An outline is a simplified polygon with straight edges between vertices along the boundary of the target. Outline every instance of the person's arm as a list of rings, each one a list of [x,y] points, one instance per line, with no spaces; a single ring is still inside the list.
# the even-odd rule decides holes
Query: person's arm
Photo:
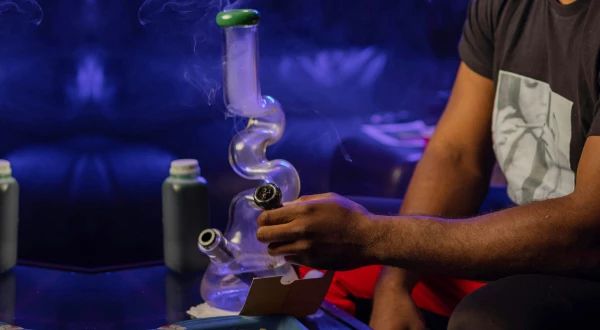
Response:
[[[599,279],[600,275],[600,152],[600,116],[596,116],[579,160],[574,191],[566,196],[535,202],[480,216],[450,220],[436,217],[400,216],[381,216],[370,214],[364,207],[336,194],[305,196],[278,209],[263,212],[258,218],[257,240],[269,244],[268,251],[272,256],[283,256],[293,264],[300,264],[320,269],[345,270],[371,265],[384,265],[400,267],[416,271],[476,279],[496,278],[515,274],[538,273]]]
[[[492,81],[477,74],[461,63],[448,104],[424,153],[416,168],[401,207],[400,215],[428,215],[454,218],[475,215],[488,189],[493,160],[491,144],[491,120],[494,95],[494,87]],[[394,267],[384,267],[375,288],[373,312],[371,319],[371,327],[379,329],[384,327],[392,329],[395,322],[402,322],[406,315],[399,315],[398,305],[404,303],[412,308],[410,294],[419,279],[419,274]]]
[[[372,221],[371,239],[375,242],[370,248],[375,258],[383,264],[394,265],[412,269],[477,279],[528,273],[539,273],[599,278],[600,272],[600,153],[600,137],[592,136],[587,139],[578,167],[575,191],[567,196],[528,204],[489,214],[456,221],[433,218],[420,219],[407,217],[391,218],[386,221]]]
[[[500,11],[499,1],[470,1],[459,47],[459,54],[463,62],[456,78],[451,97],[434,135],[414,174],[406,194],[400,214],[405,215],[423,214],[450,217],[462,217],[474,215],[488,188],[492,162],[491,149],[491,121],[494,92],[493,82],[494,32]],[[418,274],[392,267],[384,267],[375,290],[374,307],[370,324],[377,329],[395,329],[384,325],[399,317],[392,303],[400,297],[406,301],[419,278]]]

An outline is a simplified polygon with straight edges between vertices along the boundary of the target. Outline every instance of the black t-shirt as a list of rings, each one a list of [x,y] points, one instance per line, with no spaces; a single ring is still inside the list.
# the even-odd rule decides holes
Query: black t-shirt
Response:
[[[556,0],[472,0],[459,47],[460,56],[467,66],[479,74],[494,80],[496,88],[492,127],[493,145],[497,160],[507,179],[509,197],[518,204],[564,196],[572,192],[575,186],[575,175],[585,140],[590,135],[600,135],[600,116],[596,116],[599,106],[598,57],[600,46],[600,1],[590,0],[578,0],[568,5],[561,4]]]

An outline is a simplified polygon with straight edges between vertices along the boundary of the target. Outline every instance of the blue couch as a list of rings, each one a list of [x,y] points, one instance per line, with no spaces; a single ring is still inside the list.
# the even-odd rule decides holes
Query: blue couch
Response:
[[[242,128],[239,119],[225,118],[220,86],[220,34],[213,21],[218,8],[203,7],[200,2],[179,1],[193,7],[164,6],[165,1],[120,1],[90,2],[74,5],[66,0],[39,0],[45,16],[39,26],[14,33],[0,33],[0,42],[11,47],[0,47],[0,156],[13,162],[14,175],[21,184],[20,260],[88,269],[159,260],[162,254],[160,188],[172,159],[197,158],[210,185],[212,225],[220,229],[226,225],[228,203],[237,192],[257,184],[237,177],[229,167],[226,148],[235,131]],[[348,149],[340,164],[339,149],[341,141],[363,140],[358,128],[374,114],[384,112],[403,113],[406,120],[422,118],[434,123],[441,110],[440,92],[449,91],[458,62],[455,51],[467,1],[344,1],[292,0],[288,1],[257,1],[251,4],[263,13],[261,28],[261,68],[262,90],[282,102],[289,120],[283,139],[268,150],[269,158],[287,158],[300,171],[303,195],[330,191],[377,196],[382,191],[394,190],[388,197],[400,197],[411,172],[406,171],[396,189],[383,173],[374,184],[365,168],[354,170],[355,179],[339,177],[338,166],[349,166],[348,157],[359,159],[358,151]],[[389,157],[388,161],[402,163],[402,157]],[[372,185],[367,189],[355,190],[365,184]]]

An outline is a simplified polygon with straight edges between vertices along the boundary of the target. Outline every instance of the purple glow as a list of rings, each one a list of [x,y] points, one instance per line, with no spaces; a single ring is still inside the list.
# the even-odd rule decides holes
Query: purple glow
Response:
[[[78,96],[80,100],[90,100],[101,101],[104,94],[104,70],[102,66],[95,57],[90,55],[85,57],[81,62],[78,69],[77,78],[77,86]]]
[[[70,79],[66,87],[66,93],[71,103],[72,109],[70,110],[73,116],[77,116],[81,115],[82,107],[89,104],[102,105],[103,115],[110,115],[113,111],[106,106],[114,99],[114,95],[116,91],[116,86],[107,79],[103,61],[98,55],[88,52],[78,62],[76,72],[74,76]]]

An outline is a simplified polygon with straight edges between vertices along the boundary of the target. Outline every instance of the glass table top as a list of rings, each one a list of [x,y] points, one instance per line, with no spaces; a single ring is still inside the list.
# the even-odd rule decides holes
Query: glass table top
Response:
[[[129,329],[133,330],[152,329],[190,319],[186,312],[190,307],[203,303],[199,293],[202,274],[178,275],[163,266],[146,267],[105,273],[91,274],[21,266],[17,266],[11,271],[0,276],[0,322],[17,325],[27,329],[38,330],[61,330]],[[328,304],[329,308],[324,308],[302,322],[310,329],[362,329],[367,327]]]

